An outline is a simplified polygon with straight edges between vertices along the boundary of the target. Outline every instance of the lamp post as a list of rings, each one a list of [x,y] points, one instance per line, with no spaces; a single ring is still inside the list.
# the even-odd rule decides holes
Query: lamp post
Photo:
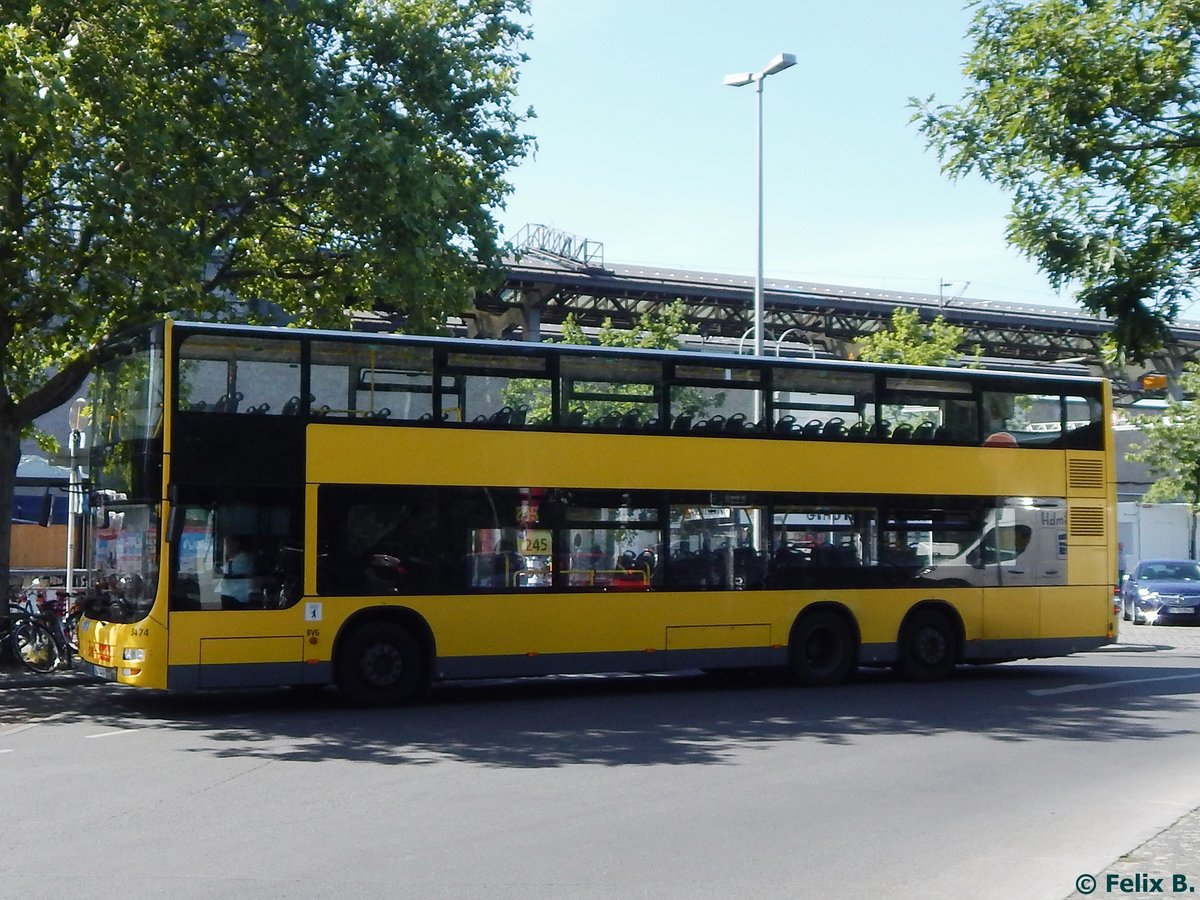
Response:
[[[68,497],[66,569],[65,587],[70,598],[75,589],[77,518],[83,513],[82,492],[82,483],[79,458],[82,447],[84,411],[88,402],[83,398],[77,398],[71,405],[69,415],[70,434],[69,439],[69,474]],[[68,598],[68,610],[72,601]]]
[[[765,310],[763,290],[763,86],[766,77],[782,71],[796,64],[795,54],[779,53],[758,73],[738,73],[725,75],[724,85],[738,87],[753,83],[756,88],[757,107],[756,148],[757,162],[756,169],[757,191],[757,254],[754,296],[755,355],[764,356]]]

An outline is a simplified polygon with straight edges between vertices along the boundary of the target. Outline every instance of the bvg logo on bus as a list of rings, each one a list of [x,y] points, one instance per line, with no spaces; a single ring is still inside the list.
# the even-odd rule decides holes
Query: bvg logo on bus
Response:
[[[97,664],[104,665],[111,665],[113,657],[113,646],[108,644],[92,642],[89,642],[89,650],[88,654],[90,658],[94,659]]]

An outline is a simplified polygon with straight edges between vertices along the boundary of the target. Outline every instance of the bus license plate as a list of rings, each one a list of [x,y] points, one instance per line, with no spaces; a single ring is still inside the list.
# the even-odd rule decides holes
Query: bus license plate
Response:
[[[77,661],[75,668],[78,671],[102,680],[109,681],[116,681],[116,669],[112,667],[105,667],[85,662]]]

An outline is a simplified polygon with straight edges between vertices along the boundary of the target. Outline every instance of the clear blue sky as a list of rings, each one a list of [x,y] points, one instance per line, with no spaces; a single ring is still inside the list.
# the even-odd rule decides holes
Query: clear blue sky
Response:
[[[909,97],[933,94],[946,103],[960,98],[969,13],[958,0],[838,3],[778,0],[532,0],[533,39],[524,47],[530,59],[522,68],[519,103],[537,112],[527,129],[538,139],[538,151],[512,172],[514,191],[499,218],[508,238],[529,221],[554,227],[604,243],[606,262],[753,275],[755,259],[755,88],[723,86],[725,74],[759,70],[779,51],[796,53],[799,65],[765,80],[765,275],[778,278],[937,294],[939,281],[953,282],[944,292],[977,298],[1063,305],[1072,303],[1003,240],[1008,198],[978,178],[951,182],[910,121]]]

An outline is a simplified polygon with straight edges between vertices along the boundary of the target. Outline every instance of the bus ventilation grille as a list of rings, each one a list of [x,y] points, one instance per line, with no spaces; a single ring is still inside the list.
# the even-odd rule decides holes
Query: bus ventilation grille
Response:
[[[1104,486],[1104,464],[1102,460],[1086,459],[1070,459],[1068,466],[1068,478],[1069,488],[1076,491],[1089,491],[1102,490]]]
[[[1069,532],[1072,537],[1103,537],[1105,532],[1105,513],[1103,508],[1074,507],[1069,510]]]

